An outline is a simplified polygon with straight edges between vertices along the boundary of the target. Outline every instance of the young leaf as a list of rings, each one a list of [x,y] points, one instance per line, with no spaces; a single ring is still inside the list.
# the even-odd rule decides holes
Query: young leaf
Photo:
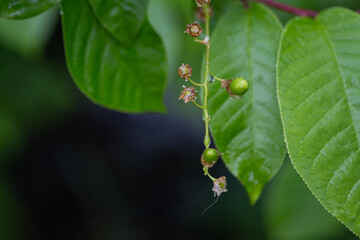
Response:
[[[276,58],[282,27],[275,15],[263,5],[253,4],[248,9],[244,9],[241,4],[237,4],[226,13],[216,28],[212,40],[211,63],[211,72],[221,78],[245,77],[249,82],[250,86],[249,90],[241,100],[235,100],[230,97],[226,90],[220,89],[220,83],[216,82],[210,84],[210,93],[208,105],[211,118],[210,124],[214,140],[220,152],[225,154],[221,157],[229,169],[244,185],[249,195],[252,205],[257,201],[265,184],[276,174],[283,162],[286,151],[284,142],[280,117],[276,96]]]
[[[132,42],[139,32],[142,25],[144,21],[149,0],[89,0],[90,3],[94,12],[104,28],[105,28],[117,39],[121,42],[125,44],[131,44]]]
[[[323,12],[315,20],[304,18],[297,18],[290,22],[286,28],[282,39],[278,63],[278,96],[288,149],[294,165],[310,189],[328,211],[335,216],[356,234],[360,236],[360,148],[359,144],[360,126],[360,24],[360,17],[357,13],[341,8],[333,8]]]
[[[15,19],[23,19],[32,17],[39,14],[44,11],[52,7],[61,1],[62,0],[43,0],[39,1],[19,0],[1,0],[0,3],[0,17]]]
[[[129,112],[142,112],[149,111],[164,112],[164,107],[162,99],[165,86],[166,77],[165,70],[165,52],[159,37],[154,31],[146,19],[136,40],[129,46],[125,46],[112,36],[103,26],[92,10],[87,0],[78,0],[75,2],[71,0],[64,0],[61,4],[63,13],[62,18],[66,57],[69,69],[77,85],[89,98],[95,102],[111,109]]]

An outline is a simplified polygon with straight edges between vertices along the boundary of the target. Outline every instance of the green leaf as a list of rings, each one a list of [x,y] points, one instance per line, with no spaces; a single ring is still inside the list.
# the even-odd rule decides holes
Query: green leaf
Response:
[[[0,5],[0,17],[15,19],[23,19],[35,16],[48,9],[54,6],[62,0],[42,0],[38,1],[24,0],[1,0]]]
[[[360,121],[360,16],[354,12],[340,8],[334,8],[321,13],[315,20],[304,18],[297,18],[290,22],[286,28],[282,39],[278,63],[278,91],[279,101],[289,153],[295,167],[314,194],[328,211],[335,216],[356,234],[360,236],[360,149],[359,145]]]
[[[130,46],[125,46],[116,39],[100,24],[101,20],[96,17],[87,0],[77,0],[76,2],[69,0],[64,0],[61,4],[63,14],[62,16],[66,58],[70,72],[79,88],[83,91],[85,95],[95,102],[111,109],[129,112],[141,112],[150,111],[163,112],[165,108],[163,104],[162,97],[164,92],[166,77],[165,71],[166,67],[165,60],[165,52],[159,37],[152,28],[146,19],[135,42]]]
[[[290,159],[287,157],[279,173],[271,183],[265,195],[265,200],[264,208],[266,224],[270,240],[325,240],[338,239],[347,230],[344,226],[329,214],[313,196],[300,177],[296,172],[290,162]]]
[[[251,204],[255,203],[259,197],[264,186],[277,172],[282,164],[286,153],[276,95],[276,58],[282,27],[275,15],[268,8],[258,4],[252,4],[248,10],[244,9],[241,4],[237,4],[228,12],[224,16],[216,28],[212,40],[211,63],[211,70],[213,74],[221,78],[229,79],[237,77],[244,77],[250,82],[250,89],[241,100],[233,100],[225,90],[220,89],[220,83],[216,82],[210,84],[209,109],[211,117],[210,125],[215,142],[222,155],[223,159],[229,169],[244,185],[249,195]]]
[[[131,44],[139,32],[142,25],[144,21],[149,0],[89,0],[90,3],[95,14],[104,28],[110,32],[113,36],[121,42],[125,44]]]

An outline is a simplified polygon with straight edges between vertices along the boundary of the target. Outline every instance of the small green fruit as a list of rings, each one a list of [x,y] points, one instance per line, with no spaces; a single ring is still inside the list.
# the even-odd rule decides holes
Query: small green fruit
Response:
[[[202,165],[206,167],[211,167],[216,163],[219,158],[219,153],[216,149],[212,148],[209,148],[205,150],[202,155],[201,160]]]
[[[236,78],[232,80],[230,84],[230,90],[234,95],[241,96],[245,94],[248,91],[249,87],[248,81],[243,78]]]

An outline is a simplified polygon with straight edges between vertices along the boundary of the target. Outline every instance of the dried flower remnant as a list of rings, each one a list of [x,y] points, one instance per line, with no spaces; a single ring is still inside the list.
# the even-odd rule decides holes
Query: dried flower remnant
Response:
[[[196,100],[196,95],[197,91],[194,87],[190,87],[186,88],[187,87],[183,86],[184,88],[180,95],[179,100],[182,99],[183,99],[185,103],[189,103],[187,102],[192,101]]]
[[[206,4],[210,4],[211,0],[196,0],[197,6],[201,7],[202,5]]]
[[[197,7],[195,14],[196,18],[197,19],[202,22],[205,22],[205,16],[204,11],[202,7]],[[213,9],[211,8],[209,8],[207,9],[209,16],[212,16],[213,14]]]
[[[217,179],[213,182],[214,186],[213,186],[212,190],[214,193],[215,198],[216,196],[220,196],[223,192],[227,192],[226,185],[227,187],[226,178],[227,177],[223,176]]]
[[[191,77],[192,73],[192,68],[187,64],[182,64],[178,69],[178,73],[181,78],[185,79],[189,79]]]
[[[200,36],[203,30],[201,26],[197,23],[192,23],[188,25],[187,24],[187,28],[184,32],[189,34],[193,37],[197,37]]]

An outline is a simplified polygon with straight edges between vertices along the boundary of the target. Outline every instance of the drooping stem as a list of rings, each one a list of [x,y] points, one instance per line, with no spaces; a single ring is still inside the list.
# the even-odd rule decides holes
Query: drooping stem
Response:
[[[188,78],[187,80],[193,84],[197,86],[202,87],[203,85],[204,84],[200,84],[193,81],[192,79]]]
[[[282,3],[274,1],[275,0],[251,0],[255,2],[260,2],[271,7],[278,9],[282,11],[290,13],[296,15],[306,17],[316,17],[318,14],[318,12],[310,10],[299,8]]]
[[[207,167],[203,167],[204,174],[208,176],[212,181],[215,181],[216,179],[210,175],[209,171],[208,173],[208,168]]]
[[[194,101],[192,101],[196,106],[202,109],[204,109],[204,106],[199,105],[199,104]]]
[[[204,96],[203,103],[204,110],[203,111],[203,119],[205,123],[205,131],[204,144],[207,150],[208,147],[209,149],[210,144],[209,123],[210,118],[207,107],[208,97],[209,92],[208,89],[208,77],[209,73],[210,57],[210,48],[211,44],[210,37],[210,21],[209,6],[207,5],[203,8],[205,19],[205,39],[209,39],[208,40],[205,45],[206,46],[205,55],[205,69],[203,79]]]
[[[222,81],[226,81],[226,79],[222,79],[218,77],[217,77],[214,75],[210,73],[214,79],[221,82]]]

